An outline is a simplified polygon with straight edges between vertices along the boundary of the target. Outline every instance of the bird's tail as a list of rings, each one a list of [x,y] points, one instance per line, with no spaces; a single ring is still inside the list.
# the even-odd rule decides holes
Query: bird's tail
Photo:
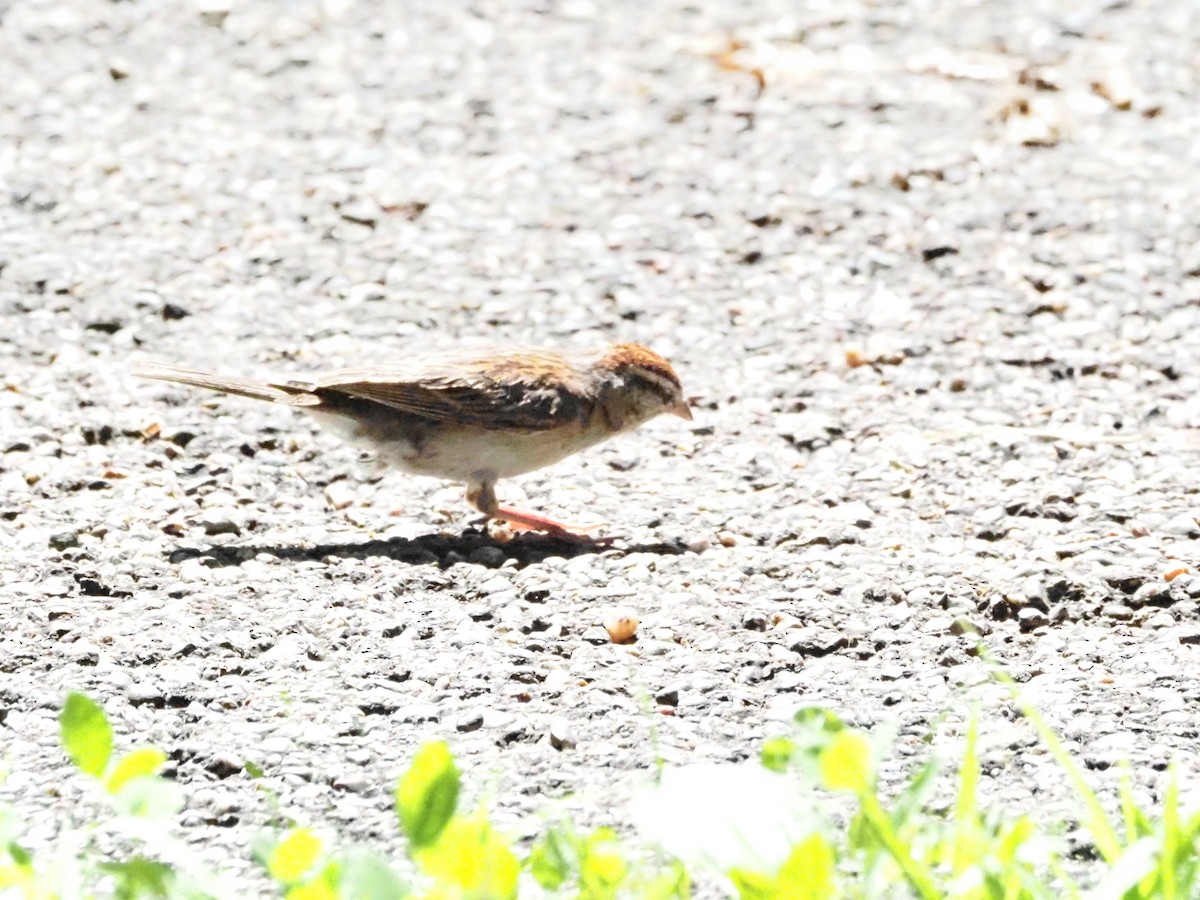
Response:
[[[140,377],[182,384],[272,402],[279,402],[300,406],[319,404],[319,399],[301,388],[267,383],[250,379],[223,376],[199,370],[159,362],[141,362],[134,367],[133,374]]]

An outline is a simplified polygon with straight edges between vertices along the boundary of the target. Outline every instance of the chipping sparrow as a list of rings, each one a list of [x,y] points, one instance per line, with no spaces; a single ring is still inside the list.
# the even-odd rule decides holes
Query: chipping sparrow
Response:
[[[377,452],[384,462],[410,473],[467,483],[467,500],[489,518],[504,520],[518,530],[537,530],[565,539],[581,538],[566,526],[542,516],[499,506],[494,490],[497,480],[539,469],[641,424],[664,412],[692,419],[676,373],[664,359],[638,344],[618,344],[590,353],[533,349],[449,354],[412,359],[400,364],[337,371],[310,381],[265,382],[217,375],[161,363],[145,363],[134,369],[137,375],[285,404],[305,410],[344,439]]]

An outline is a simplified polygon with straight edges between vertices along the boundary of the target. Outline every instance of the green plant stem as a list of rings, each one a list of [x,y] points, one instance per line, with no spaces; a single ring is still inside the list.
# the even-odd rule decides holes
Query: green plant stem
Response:
[[[896,833],[890,819],[882,808],[876,795],[871,790],[859,795],[864,817],[867,823],[901,869],[910,886],[925,900],[939,900],[943,896],[936,886],[932,872],[912,857],[904,843]]]
[[[1031,704],[1025,700],[1015,680],[996,661],[982,645],[979,653],[992,667],[993,677],[1007,688],[1020,712],[1032,724],[1053,757],[1066,773],[1089,814],[1088,826],[1098,849],[1107,862],[1113,863],[1122,855],[1122,845],[1097,796],[1088,784],[1081,771],[1054,731]]]

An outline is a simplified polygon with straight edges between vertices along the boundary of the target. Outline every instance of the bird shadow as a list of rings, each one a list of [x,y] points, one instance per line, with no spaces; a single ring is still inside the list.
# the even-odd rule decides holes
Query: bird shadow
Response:
[[[168,554],[168,561],[176,564],[191,559],[199,559],[210,567],[236,566],[263,554],[290,561],[319,561],[329,559],[381,557],[412,565],[434,565],[444,570],[460,563],[495,569],[513,560],[518,568],[537,564],[551,557],[569,558],[613,552],[622,554],[647,553],[663,556],[682,555],[687,549],[682,541],[627,545],[605,542],[573,542],[534,533],[522,534],[510,541],[498,542],[480,530],[468,530],[458,535],[431,534],[410,538],[396,537],[344,543],[326,543],[308,546],[270,544],[248,545],[213,545],[203,548],[179,548]]]

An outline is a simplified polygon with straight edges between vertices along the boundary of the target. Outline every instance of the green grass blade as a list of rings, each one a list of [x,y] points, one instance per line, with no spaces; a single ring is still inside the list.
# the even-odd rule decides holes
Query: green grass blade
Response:
[[[992,665],[993,677],[1009,690],[1015,704],[1027,720],[1032,724],[1054,759],[1067,775],[1085,808],[1085,823],[1101,855],[1111,864],[1119,859],[1123,850],[1122,843],[1102,807],[1096,794],[1088,784],[1081,770],[1054,731],[1034,707],[1023,696],[1016,682],[991,656],[982,646],[979,654]]]

